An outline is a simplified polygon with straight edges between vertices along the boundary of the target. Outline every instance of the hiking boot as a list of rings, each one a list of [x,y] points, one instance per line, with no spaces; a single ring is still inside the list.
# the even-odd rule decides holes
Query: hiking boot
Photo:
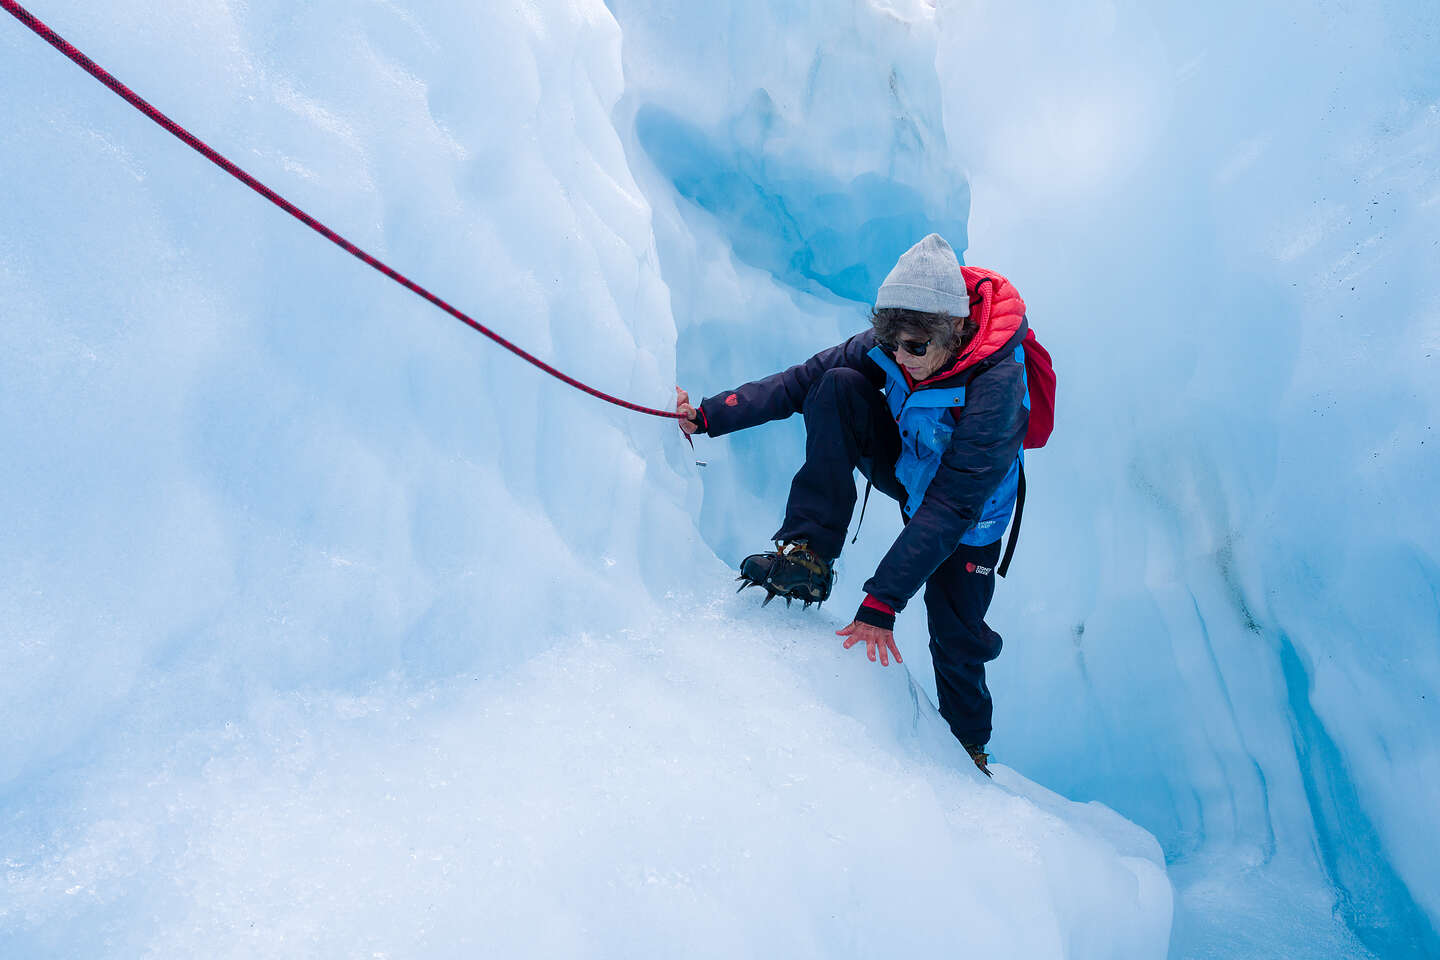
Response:
[[[785,543],[776,542],[776,550],[747,557],[741,562],[739,580],[743,581],[740,591],[752,585],[766,588],[767,596],[762,606],[766,605],[778,596],[785,598],[787,605],[798,598],[807,609],[812,603],[818,604],[829,598],[834,579],[833,563],[810,550],[805,540]]]
[[[979,770],[988,777],[993,777],[993,775],[988,769],[988,763],[989,755],[984,751],[985,744],[974,744],[961,742],[961,744],[967,752]]]

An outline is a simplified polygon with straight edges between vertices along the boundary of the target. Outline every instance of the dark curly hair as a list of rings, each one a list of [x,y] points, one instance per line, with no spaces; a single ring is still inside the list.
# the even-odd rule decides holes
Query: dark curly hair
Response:
[[[929,340],[938,348],[949,354],[958,354],[978,330],[978,323],[971,317],[962,318],[946,313],[929,313],[899,308],[881,308],[872,310],[870,319],[877,341],[893,344],[902,339]]]

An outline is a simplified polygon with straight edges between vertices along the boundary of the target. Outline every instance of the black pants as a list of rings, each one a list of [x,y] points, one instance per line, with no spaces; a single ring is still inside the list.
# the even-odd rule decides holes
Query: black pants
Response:
[[[783,524],[774,540],[806,539],[817,553],[832,559],[840,555],[856,501],[854,470],[859,469],[879,491],[903,503],[906,495],[893,470],[901,448],[898,430],[882,393],[856,370],[837,368],[827,371],[809,390],[803,408],[807,433],[805,462],[794,478]],[[1001,541],[977,547],[962,544],[926,582],[924,594],[940,712],[961,742],[984,745],[990,739],[993,704],[986,684],[984,664],[999,656],[1003,640],[984,621],[995,587],[995,569],[1001,553]]]

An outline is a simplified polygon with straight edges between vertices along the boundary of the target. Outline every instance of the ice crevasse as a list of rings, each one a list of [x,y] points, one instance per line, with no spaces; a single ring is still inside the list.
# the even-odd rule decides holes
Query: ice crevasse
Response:
[[[800,438],[793,422],[708,447],[703,475],[671,424],[636,417],[548,380],[278,214],[138,116],[23,29],[0,28],[0,181],[8,185],[0,233],[0,508],[0,953],[7,956],[500,955],[873,956],[934,949],[1042,957],[1160,956],[1187,951],[1213,954],[1232,878],[1331,924],[1319,943],[1358,953],[1385,943],[1377,917],[1421,946],[1437,889],[1414,862],[1386,854],[1411,812],[1341,783],[1332,820],[1308,794],[1366,735],[1307,674],[1317,649],[1302,630],[1274,649],[1282,702],[1231,685],[1231,712],[1213,691],[1239,633],[1212,609],[1245,609],[1261,633],[1299,595],[1235,604],[1284,557],[1231,546],[1221,575],[1196,559],[1223,553],[1184,497],[1254,507],[1268,480],[1200,457],[1212,480],[1172,495],[1166,461],[1110,450],[1132,473],[1119,501],[1179,505],[1112,529],[1153,574],[1115,585],[1083,580],[1042,603],[1018,584],[997,608],[1011,670],[996,677],[1004,758],[993,784],[972,770],[930,704],[921,624],[901,636],[910,673],[878,670],[829,638],[859,595],[802,618],[729,595],[729,567],[773,526]],[[700,10],[645,3],[236,2],[79,4],[58,0],[35,13],[167,113],[326,223],[568,373],[640,403],[668,406],[674,382],[702,392],[767,372],[856,330],[870,290],[913,236],[934,228],[1016,278],[1074,360],[1077,404],[1094,404],[1090,359],[1057,305],[1079,267],[1019,255],[1019,229],[1045,215],[1051,171],[1007,164],[954,64],[1001,14],[918,2],[728,4]],[[1072,189],[1101,194],[1155,150],[1137,137],[1070,169]],[[898,522],[872,515],[842,574],[852,594]],[[1073,544],[1043,526],[1027,518],[1029,577]],[[1253,729],[1275,734],[1247,754],[1272,798],[1235,770],[1229,749]],[[1104,483],[1061,443],[1053,470],[1086,478],[1051,511]],[[1156,676],[1192,698],[1201,732],[1185,739],[1177,713]],[[1102,38],[1175,27],[1085,16]],[[1433,173],[1420,118],[1395,132]],[[1124,101],[1142,119],[1174,109],[1159,97]],[[1436,776],[1423,737],[1410,738],[1420,778]],[[1357,812],[1371,831],[1359,847],[1339,835]],[[1203,634],[1217,666],[1190,683]],[[1119,733],[1100,697],[1138,716]],[[1384,733],[1408,729],[1417,714],[1397,705]],[[1184,595],[1203,630],[1173,619]],[[992,203],[1022,197],[1007,220]]]
[[[365,955],[858,955],[963,942],[1041,956],[1162,953],[1171,897],[1156,841],[1109,810],[1067,802],[1011,772],[982,784],[903,671],[878,675],[828,641],[830,620],[762,618],[740,597],[696,525],[696,472],[672,424],[638,418],[551,382],[260,204],[19,29],[0,32],[9,118],[0,163],[11,192],[0,242],[5,303],[1,497],[13,521],[3,549],[4,857],[0,950],[8,956]],[[572,374],[643,403],[666,406],[678,331],[648,197],[633,174],[630,136],[671,144],[669,161],[704,164],[705,111],[730,112],[728,92],[697,93],[696,110],[653,108],[621,132],[623,32],[602,4],[218,4],[196,7],[54,5],[37,14],[140,92],[326,223]],[[864,169],[868,156],[830,177],[873,180],[872,211],[900,197],[905,225],[789,266],[747,249],[744,280],[769,298],[795,278],[837,288],[813,314],[834,328],[839,302],[875,279],[835,264],[872,264],[924,216],[915,176]],[[817,192],[800,228],[849,230],[874,213],[832,216]],[[786,199],[804,168],[777,172],[773,195]]]

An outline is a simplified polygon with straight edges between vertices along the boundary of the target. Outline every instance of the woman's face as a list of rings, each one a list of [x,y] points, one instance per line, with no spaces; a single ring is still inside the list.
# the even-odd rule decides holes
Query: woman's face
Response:
[[[954,356],[939,347],[923,333],[908,330],[903,331],[892,354],[896,360],[914,380],[924,380],[937,373],[954,360]],[[907,344],[916,345],[925,343],[925,352],[923,356],[916,356],[907,349]]]

